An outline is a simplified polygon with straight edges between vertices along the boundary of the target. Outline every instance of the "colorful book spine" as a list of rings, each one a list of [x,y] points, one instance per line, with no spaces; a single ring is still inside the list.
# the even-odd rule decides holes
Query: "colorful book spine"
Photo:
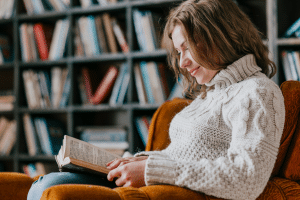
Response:
[[[292,36],[300,27],[300,18],[298,19],[288,28],[284,34],[284,37],[287,38]]]
[[[141,63],[140,61],[140,66],[143,80],[143,84],[144,82],[147,98],[147,102],[150,104],[154,104],[155,102],[154,96],[151,85],[150,78],[147,68],[147,62],[143,61]]]

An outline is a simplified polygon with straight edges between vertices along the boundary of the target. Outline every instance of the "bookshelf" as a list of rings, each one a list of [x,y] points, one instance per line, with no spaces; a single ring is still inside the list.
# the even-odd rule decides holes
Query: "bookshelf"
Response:
[[[10,111],[0,111],[0,115],[17,121],[17,140],[11,153],[7,156],[0,156],[0,161],[6,171],[22,172],[22,165],[34,162],[54,163],[54,157],[45,155],[29,156],[25,140],[24,126],[22,120],[23,114],[28,113],[32,116],[47,117],[60,120],[65,124],[66,134],[77,137],[76,126],[85,125],[110,126],[119,125],[127,127],[128,133],[129,151],[133,153],[145,149],[134,122],[137,116],[152,115],[160,104],[139,104],[134,79],[131,77],[126,97],[126,101],[123,105],[110,106],[107,99],[104,103],[98,105],[82,106],[76,77],[81,71],[81,67],[87,66],[91,69],[106,70],[112,64],[126,63],[131,74],[133,74],[133,67],[135,63],[142,61],[149,61],[166,62],[166,51],[162,49],[151,52],[141,52],[139,48],[133,22],[133,9],[156,11],[166,16],[170,8],[182,1],[178,0],[125,0],[105,6],[95,5],[91,7],[81,8],[79,0],[71,0],[70,7],[64,11],[47,11],[41,14],[31,15],[27,14],[22,0],[15,0],[15,14],[9,19],[0,19],[0,34],[8,35],[14,54],[12,61],[0,65],[0,90],[12,90],[15,96],[14,109]],[[275,62],[279,69],[274,81],[279,85],[285,80],[282,68],[280,51],[286,48],[298,49],[300,45],[300,39],[294,38],[282,39],[281,35],[300,15],[297,11],[300,7],[300,3],[296,0],[289,1],[279,0],[243,0],[238,2],[241,7],[250,17],[259,30],[264,34],[263,38],[270,50],[270,56]],[[75,35],[73,29],[78,18],[82,16],[103,14],[108,13],[120,20],[125,30],[125,35],[130,51],[123,54],[119,46],[118,53],[103,53],[93,57],[74,57],[74,39]],[[53,60],[26,62],[22,61],[22,53],[20,49],[20,41],[19,26],[24,23],[49,23],[53,25],[60,19],[68,19],[70,23],[70,30],[66,42],[66,51],[61,59]],[[23,71],[31,69],[38,70],[51,70],[55,65],[69,70],[71,86],[68,106],[61,108],[28,109],[22,75]],[[160,21],[161,28],[164,21]]]

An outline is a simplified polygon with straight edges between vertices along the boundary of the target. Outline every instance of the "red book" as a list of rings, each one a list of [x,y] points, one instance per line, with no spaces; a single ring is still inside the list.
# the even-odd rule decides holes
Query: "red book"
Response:
[[[93,95],[92,94],[92,90],[91,81],[89,73],[88,68],[84,67],[83,69],[82,67],[82,74],[84,82],[86,92],[87,98],[90,103],[92,103],[91,100]]]
[[[38,23],[34,25],[34,33],[40,57],[41,60],[48,60],[50,44],[51,44],[51,40],[53,32],[53,28],[49,26],[47,26],[41,23]]]
[[[93,105],[99,104],[105,100],[105,99],[111,91],[113,87],[113,85],[116,79],[118,74],[118,70],[115,66],[111,66],[108,70],[99,84],[93,96],[92,85],[89,73],[88,68],[82,68],[82,73],[87,94],[87,97],[90,103],[95,104]]]

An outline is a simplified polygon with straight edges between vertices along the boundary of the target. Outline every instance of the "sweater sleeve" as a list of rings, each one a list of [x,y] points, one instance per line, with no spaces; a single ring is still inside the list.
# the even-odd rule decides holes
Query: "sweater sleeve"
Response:
[[[256,199],[263,191],[271,175],[277,156],[280,140],[283,130],[285,116],[284,101],[280,89],[276,86],[274,90],[256,89],[244,95],[240,95],[238,100],[224,119],[229,125],[232,130],[232,139],[227,154],[214,160],[202,159],[196,162],[185,162],[172,159],[165,151],[157,152],[143,152],[137,155],[149,155],[147,162],[145,172],[145,180],[147,185],[160,184],[170,184],[184,187],[210,195],[223,198],[232,199]]]

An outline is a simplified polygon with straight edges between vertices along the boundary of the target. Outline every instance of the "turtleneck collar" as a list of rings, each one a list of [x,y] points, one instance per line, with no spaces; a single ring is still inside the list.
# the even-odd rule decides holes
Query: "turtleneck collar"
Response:
[[[237,83],[245,79],[262,70],[261,68],[257,66],[256,61],[254,56],[255,55],[249,54],[245,56],[236,61],[230,65],[223,69],[218,73],[215,76],[211,81],[205,84],[208,87],[214,86],[217,90],[226,88],[227,87],[235,83]]]

